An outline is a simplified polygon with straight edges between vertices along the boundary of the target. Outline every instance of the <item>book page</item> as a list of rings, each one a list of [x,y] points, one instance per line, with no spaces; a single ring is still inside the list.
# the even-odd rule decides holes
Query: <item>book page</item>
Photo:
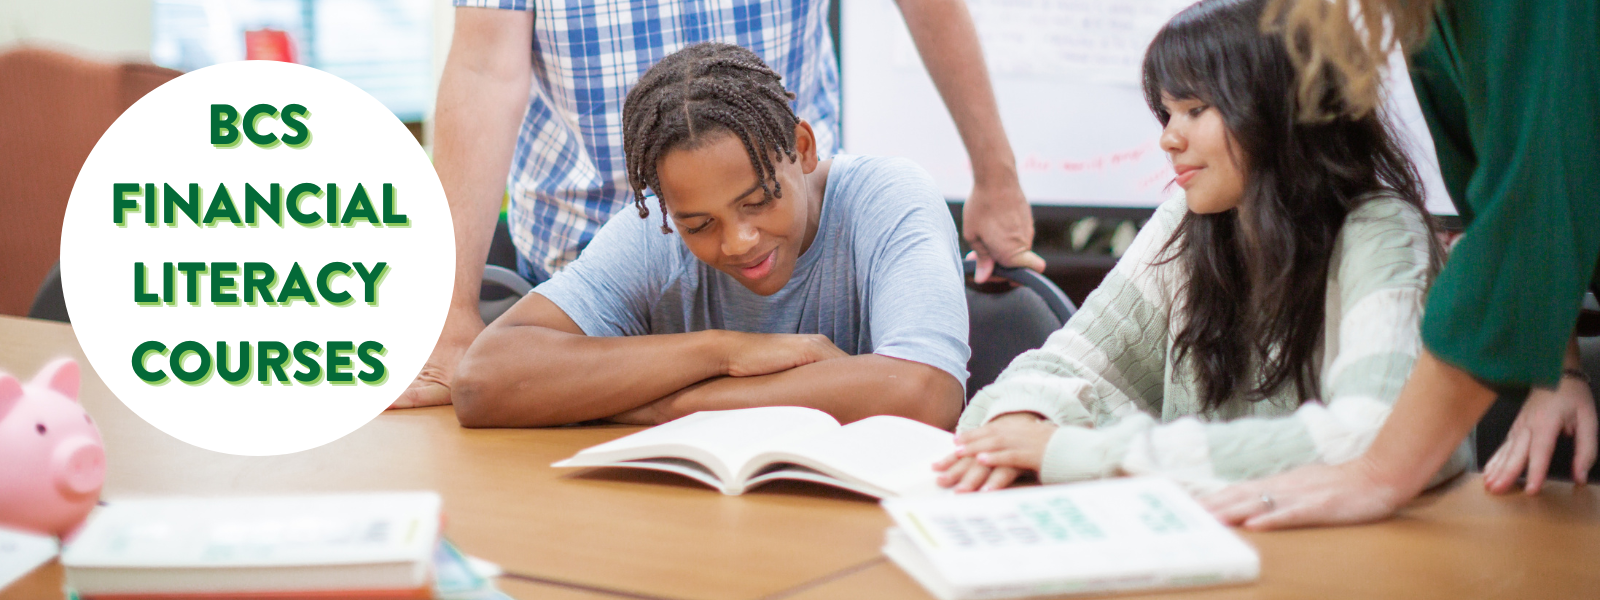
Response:
[[[949,581],[958,586],[1018,583],[1117,581],[1162,586],[1164,578],[1188,578],[1197,584],[1256,577],[1260,563],[1254,550],[1210,516],[1198,503],[1170,481],[1151,478],[1106,480],[1077,484],[1015,488],[998,492],[905,500],[885,500],[884,508]]]
[[[954,451],[953,434],[909,419],[890,416],[878,416],[864,419],[825,433],[792,441],[757,459],[752,465],[763,463],[770,459],[782,460],[793,457],[805,458],[804,465],[835,475],[868,483],[898,496],[941,493],[931,464]]]
[[[822,411],[800,407],[762,407],[740,410],[699,412],[640,432],[583,450],[570,460],[590,459],[602,461],[627,460],[652,457],[652,452],[668,452],[674,455],[695,454],[680,451],[687,448],[700,450],[723,464],[706,466],[721,476],[738,472],[753,455],[788,440],[838,428],[838,422]],[[702,456],[682,456],[699,460]]]

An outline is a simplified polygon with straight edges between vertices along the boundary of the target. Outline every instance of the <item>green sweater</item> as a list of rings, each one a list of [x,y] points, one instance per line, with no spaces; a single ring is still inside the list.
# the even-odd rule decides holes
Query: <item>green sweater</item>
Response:
[[[1600,248],[1600,193],[1592,180],[1600,175],[1600,0],[1445,0],[1440,3],[1430,37],[1413,58],[1411,71],[1418,98],[1431,130],[1447,188],[1467,227],[1429,295],[1422,333],[1426,346],[1439,358],[1470,373],[1486,383],[1514,393],[1531,385],[1554,386],[1559,378],[1563,352],[1574,327],[1585,287],[1595,275]]]
[[[972,429],[1008,412],[1037,412],[1060,426],[1048,444],[1039,477],[1049,483],[1126,474],[1167,476],[1196,492],[1213,491],[1232,481],[1262,477],[1314,462],[1339,463],[1355,457],[1367,447],[1387,416],[1420,351],[1419,323],[1429,267],[1429,235],[1418,211],[1394,197],[1376,197],[1351,212],[1340,230],[1330,262],[1322,339],[1317,355],[1321,402],[1298,403],[1291,388],[1261,402],[1231,401],[1212,414],[1202,411],[1192,370],[1171,360],[1171,343],[1182,322],[1174,309],[1186,276],[1178,261],[1160,262],[1157,256],[1187,209],[1181,195],[1160,207],[1121,260],[1068,323],[1042,346],[1017,357],[993,384],[980,391],[961,418],[960,430]],[[1439,475],[1453,475],[1468,465],[1471,453],[1464,444]]]

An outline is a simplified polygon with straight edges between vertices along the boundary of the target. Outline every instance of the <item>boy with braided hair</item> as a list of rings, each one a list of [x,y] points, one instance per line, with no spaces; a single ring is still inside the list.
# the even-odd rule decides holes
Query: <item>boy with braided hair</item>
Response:
[[[779,76],[748,49],[711,42],[687,48],[653,66],[626,97],[623,122],[627,172],[639,213],[613,216],[577,260],[536,289],[480,335],[463,360],[454,392],[457,415],[465,426],[540,426],[604,418],[627,423],[656,424],[695,412],[769,405],[817,407],[845,423],[878,414],[895,414],[949,429],[961,411],[968,353],[966,313],[955,227],[931,177],[907,160],[842,155],[820,161],[811,125],[795,116]],[[659,224],[648,217],[651,203],[661,212]]]

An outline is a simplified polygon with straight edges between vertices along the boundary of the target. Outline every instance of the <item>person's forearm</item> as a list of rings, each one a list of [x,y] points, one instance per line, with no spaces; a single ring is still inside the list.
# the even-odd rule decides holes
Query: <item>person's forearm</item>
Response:
[[[877,415],[901,416],[946,429],[954,427],[965,397],[960,383],[948,373],[929,365],[873,354],[867,354],[817,362],[769,375],[750,377],[720,377],[691,386],[663,402],[663,421],[705,410],[721,410],[769,406],[802,406],[819,409],[846,423]]]
[[[437,101],[433,160],[452,213],[456,246],[456,272],[451,308],[452,315],[462,310],[476,316],[481,279],[502,200],[519,127],[526,105],[531,83],[530,45],[532,32],[531,13],[487,9],[457,8],[456,42],[452,44],[441,79]]]
[[[513,326],[496,323],[478,337],[462,362],[454,392],[457,417],[465,427],[522,427],[556,425],[607,417],[654,401],[700,381],[725,373],[723,332],[710,331],[682,334],[623,337],[588,337],[537,326]]]
[[[1406,499],[1421,492],[1432,475],[1438,471],[1454,450],[1471,431],[1496,398],[1496,393],[1479,382],[1466,372],[1444,362],[1424,349],[1389,416],[1366,453],[1357,459],[1375,480],[1389,486]]]
[[[975,180],[980,185],[1017,179],[1015,159],[1003,127],[976,30],[964,0],[898,0],[899,6],[918,51],[956,126],[970,159]]]
[[[1575,335],[1569,339],[1570,340],[1563,358],[1563,371],[1574,370],[1580,372],[1584,372],[1584,366],[1581,357],[1577,336]]]

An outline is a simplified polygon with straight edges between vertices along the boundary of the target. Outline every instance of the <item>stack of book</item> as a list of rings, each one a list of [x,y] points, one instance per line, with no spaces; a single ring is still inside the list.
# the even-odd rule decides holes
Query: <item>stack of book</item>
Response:
[[[83,599],[147,600],[223,598],[410,600],[421,599],[474,600],[499,597],[491,582],[452,546],[440,538],[441,499],[433,492],[405,492],[236,498],[163,498],[118,500],[96,509],[82,532],[62,552],[67,587]]]
[[[884,553],[940,600],[966,600],[1218,585],[1254,581],[1259,575],[1259,556],[1253,548],[1213,518],[1183,490],[1166,479],[1113,479],[1069,485],[1028,487],[988,493],[884,500],[882,504],[898,526],[889,528]]]

